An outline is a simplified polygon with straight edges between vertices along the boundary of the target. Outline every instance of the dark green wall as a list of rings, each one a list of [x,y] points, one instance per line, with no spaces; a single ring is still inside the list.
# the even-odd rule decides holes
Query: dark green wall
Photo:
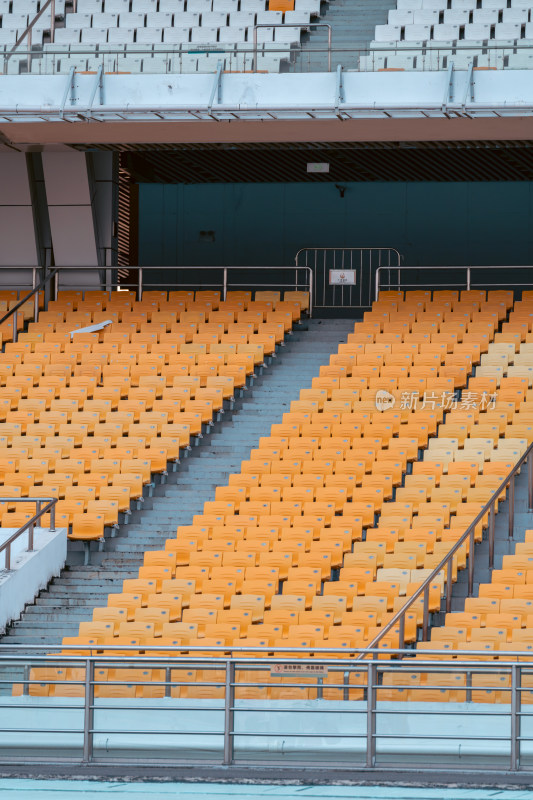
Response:
[[[347,183],[344,199],[332,183],[243,184],[141,184],[139,195],[139,264],[144,265],[292,265],[297,250],[305,246],[393,246],[405,256],[405,265],[529,264],[533,262],[532,230],[533,216],[532,184],[528,182],[460,183]],[[214,242],[202,240],[199,231],[214,231]]]

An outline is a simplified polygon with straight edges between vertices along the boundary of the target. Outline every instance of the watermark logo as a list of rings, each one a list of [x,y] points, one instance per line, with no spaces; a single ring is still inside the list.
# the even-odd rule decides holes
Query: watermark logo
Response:
[[[375,401],[376,407],[378,411],[385,411],[394,408],[396,403],[396,399],[393,394],[385,390],[379,390],[376,392]]]
[[[455,392],[445,391],[440,393],[432,392],[401,392],[397,398],[391,393],[385,390],[377,390],[375,397],[376,409],[381,412],[394,408],[397,401],[399,409],[418,410],[433,410],[440,408],[449,411],[458,409],[464,411],[478,409],[482,411],[493,410],[496,404],[497,397],[496,393],[463,391],[460,398]]]

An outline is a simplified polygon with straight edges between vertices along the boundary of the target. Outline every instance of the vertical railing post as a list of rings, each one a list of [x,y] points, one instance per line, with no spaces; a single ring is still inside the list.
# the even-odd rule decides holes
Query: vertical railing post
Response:
[[[377,680],[376,665],[370,662],[367,667],[367,728],[366,751],[366,767],[371,768],[375,767],[376,753],[376,744],[375,737],[376,721],[375,717],[376,707],[376,686]]]
[[[139,266],[138,271],[138,298],[140,302],[142,300],[143,290],[143,268]]]
[[[51,0],[51,11],[50,34],[50,39],[51,43],[55,43],[55,0]],[[75,3],[74,12],[76,9],[76,5]]]
[[[490,506],[489,517],[489,531],[488,535],[489,547],[489,568],[492,569],[494,565],[495,532],[495,512],[494,503]]]
[[[39,292],[37,291],[34,296],[34,322],[38,322],[39,308]],[[37,269],[35,266],[32,270],[32,287],[35,291],[35,289],[38,284],[37,277]]]
[[[405,644],[405,614],[402,614],[399,621],[399,649],[403,651]]]
[[[313,269],[309,267],[309,315],[311,319],[313,315],[313,302],[314,282],[314,278]]]
[[[7,544],[5,548],[5,570],[8,571],[11,569],[11,545]]]
[[[94,694],[94,663],[92,658],[87,658],[85,668],[85,683],[84,706],[83,754],[83,763],[87,764],[91,762],[93,755],[93,748]]]
[[[471,270],[469,265],[467,268],[467,290],[470,290],[471,286]]]
[[[17,321],[18,312],[15,310],[13,314],[13,343],[16,343],[18,340],[18,319]]]
[[[379,298],[379,285],[380,271],[381,267],[376,268],[375,279],[375,301],[377,302]]]
[[[226,301],[227,293],[227,267],[224,267],[223,272],[223,301]]]
[[[475,559],[475,527],[472,528],[469,538],[468,568],[468,595],[472,597],[473,591],[474,581]]]
[[[429,621],[429,585],[425,587],[423,595],[423,618],[422,637],[423,641],[427,641],[428,637]]]
[[[521,683],[521,670],[519,664],[512,664],[511,669],[511,736],[510,747],[511,751],[510,768],[513,772],[519,769],[520,761],[520,719],[521,697],[520,693]]]
[[[233,762],[233,738],[234,716],[234,701],[235,667],[234,661],[228,659],[226,662],[225,687],[224,724],[224,765],[231,765]]]
[[[447,614],[451,612],[452,591],[453,565],[453,555],[447,560],[446,595],[446,608]]]
[[[332,28],[330,24],[327,24],[328,30],[328,72],[332,72],[332,68],[331,64],[332,64],[331,58],[332,48]]]
[[[533,450],[528,455],[527,461],[528,483],[528,510],[533,512]]]
[[[510,478],[509,487],[509,529],[508,536],[509,534],[509,539],[513,539],[514,528],[515,494],[515,479],[514,475]]]
[[[51,532],[55,532],[56,528],[55,527],[55,503],[53,503],[51,508],[50,511],[50,526],[49,531]]]

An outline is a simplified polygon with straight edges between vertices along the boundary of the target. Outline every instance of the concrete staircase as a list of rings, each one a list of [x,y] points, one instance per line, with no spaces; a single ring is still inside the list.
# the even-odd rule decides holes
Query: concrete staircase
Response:
[[[375,25],[387,24],[388,10],[397,6],[395,0],[333,0],[329,3],[322,3],[320,21],[332,25],[332,49],[341,52],[332,52],[332,71],[340,64],[347,70],[358,69],[359,56],[364,55],[374,37]],[[316,28],[303,35],[301,49],[294,62],[288,69],[292,72],[324,72],[328,69],[327,54],[327,28]],[[318,49],[322,52],[312,52]]]
[[[107,594],[121,592],[123,579],[137,576],[145,550],[163,549],[166,538],[175,537],[177,526],[191,523],[194,515],[202,513],[204,502],[214,499],[216,486],[227,484],[229,474],[240,470],[241,461],[247,459],[251,449],[257,446],[260,437],[269,435],[272,424],[280,421],[284,412],[289,410],[291,401],[298,398],[300,389],[311,386],[312,377],[318,375],[320,365],[328,363],[330,355],[353,329],[354,322],[349,320],[313,320],[308,323],[308,329],[293,333],[265,373],[245,394],[233,413],[224,413],[225,421],[214,428],[181,464],[177,472],[170,475],[169,483],[158,488],[154,497],[146,500],[142,511],[133,513],[130,524],[121,526],[119,535],[107,542],[105,553],[93,553],[91,566],[79,565],[80,553],[72,553],[66,568],[36,599],[0,640],[0,645],[52,645],[60,643],[63,637],[76,635],[80,621],[92,619],[92,608],[107,605]]]

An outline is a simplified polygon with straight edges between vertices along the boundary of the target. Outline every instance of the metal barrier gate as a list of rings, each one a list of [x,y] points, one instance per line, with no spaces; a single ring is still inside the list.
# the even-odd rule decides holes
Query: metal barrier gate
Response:
[[[314,277],[313,306],[317,311],[321,309],[360,309],[370,307],[374,299],[373,292],[375,276],[378,269],[389,272],[389,282],[398,281],[397,275],[402,261],[402,256],[395,248],[385,247],[327,248],[301,248],[295,256],[296,267],[311,268]],[[330,270],[349,270],[355,272],[355,283],[351,285],[330,285]]]

